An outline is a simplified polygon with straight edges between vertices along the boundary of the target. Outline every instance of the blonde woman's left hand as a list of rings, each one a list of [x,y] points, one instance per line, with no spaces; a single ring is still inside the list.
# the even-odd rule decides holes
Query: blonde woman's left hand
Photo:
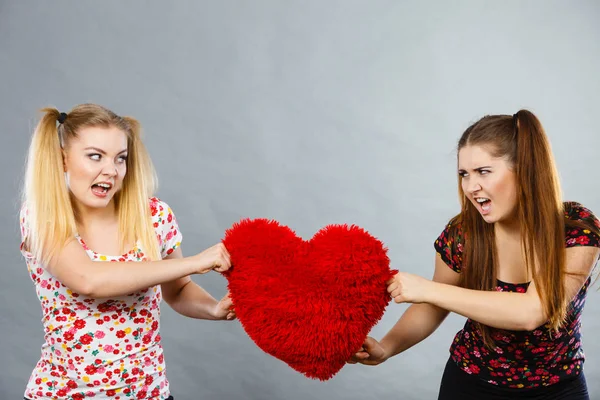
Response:
[[[427,292],[430,288],[431,281],[417,275],[404,272],[398,272],[389,280],[385,283],[388,285],[387,290],[396,303],[420,303],[425,302]]]
[[[227,294],[216,304],[215,309],[213,313],[215,318],[219,320],[232,320],[236,318],[236,314],[234,309],[232,300],[228,291]]]

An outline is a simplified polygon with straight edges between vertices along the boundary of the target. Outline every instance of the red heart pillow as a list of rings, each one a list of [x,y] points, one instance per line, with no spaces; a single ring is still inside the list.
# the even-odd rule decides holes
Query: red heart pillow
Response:
[[[381,242],[357,226],[331,225],[324,227],[308,241],[301,240],[290,228],[265,219],[245,219],[235,224],[226,232],[223,243],[231,255],[232,268],[224,273],[228,281],[228,288],[239,320],[248,335],[262,350],[286,363],[292,368],[310,378],[328,380],[341,370],[353,353],[359,350],[372,327],[380,320],[390,299],[385,283],[393,274],[389,267],[387,252]]]

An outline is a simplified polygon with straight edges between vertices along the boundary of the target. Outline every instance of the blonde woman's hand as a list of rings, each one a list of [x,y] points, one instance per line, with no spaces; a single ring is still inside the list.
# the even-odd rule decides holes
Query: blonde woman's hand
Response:
[[[215,319],[220,320],[233,320],[237,317],[234,309],[232,300],[228,291],[227,293],[216,305],[213,312]]]
[[[219,272],[227,271],[231,266],[230,256],[227,250],[223,244],[219,243],[192,257],[197,264],[197,273],[202,274],[206,273],[212,270]]]

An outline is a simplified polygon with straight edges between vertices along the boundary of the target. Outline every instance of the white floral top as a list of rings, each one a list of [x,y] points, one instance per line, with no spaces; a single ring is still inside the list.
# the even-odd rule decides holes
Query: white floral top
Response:
[[[29,232],[28,210],[24,205],[20,214],[21,236],[21,252],[25,256],[29,272],[41,304],[45,337],[41,350],[41,356],[30,377],[24,396],[29,399],[71,399],[106,398],[118,400],[131,399],[166,399],[169,395],[169,384],[165,374],[165,363],[160,333],[160,305],[162,297],[159,285],[121,297],[110,299],[94,299],[73,292],[54,277],[25,249],[23,243]],[[182,238],[174,214],[167,204],[156,198],[150,198],[153,221],[163,259],[179,246]],[[81,238],[76,237],[93,261],[144,261],[145,257],[141,249],[137,246],[126,254],[119,256],[101,255],[88,248]]]

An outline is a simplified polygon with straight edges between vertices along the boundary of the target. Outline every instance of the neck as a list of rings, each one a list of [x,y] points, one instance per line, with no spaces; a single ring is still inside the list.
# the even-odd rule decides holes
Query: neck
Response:
[[[113,199],[107,206],[102,208],[94,208],[85,206],[75,201],[74,206],[77,225],[80,227],[80,230],[84,231],[90,226],[109,223],[113,223],[117,215],[116,208]]]
[[[520,238],[521,234],[521,225],[516,218],[512,218],[503,221],[499,221],[494,224],[494,229],[497,236],[517,238]]]

